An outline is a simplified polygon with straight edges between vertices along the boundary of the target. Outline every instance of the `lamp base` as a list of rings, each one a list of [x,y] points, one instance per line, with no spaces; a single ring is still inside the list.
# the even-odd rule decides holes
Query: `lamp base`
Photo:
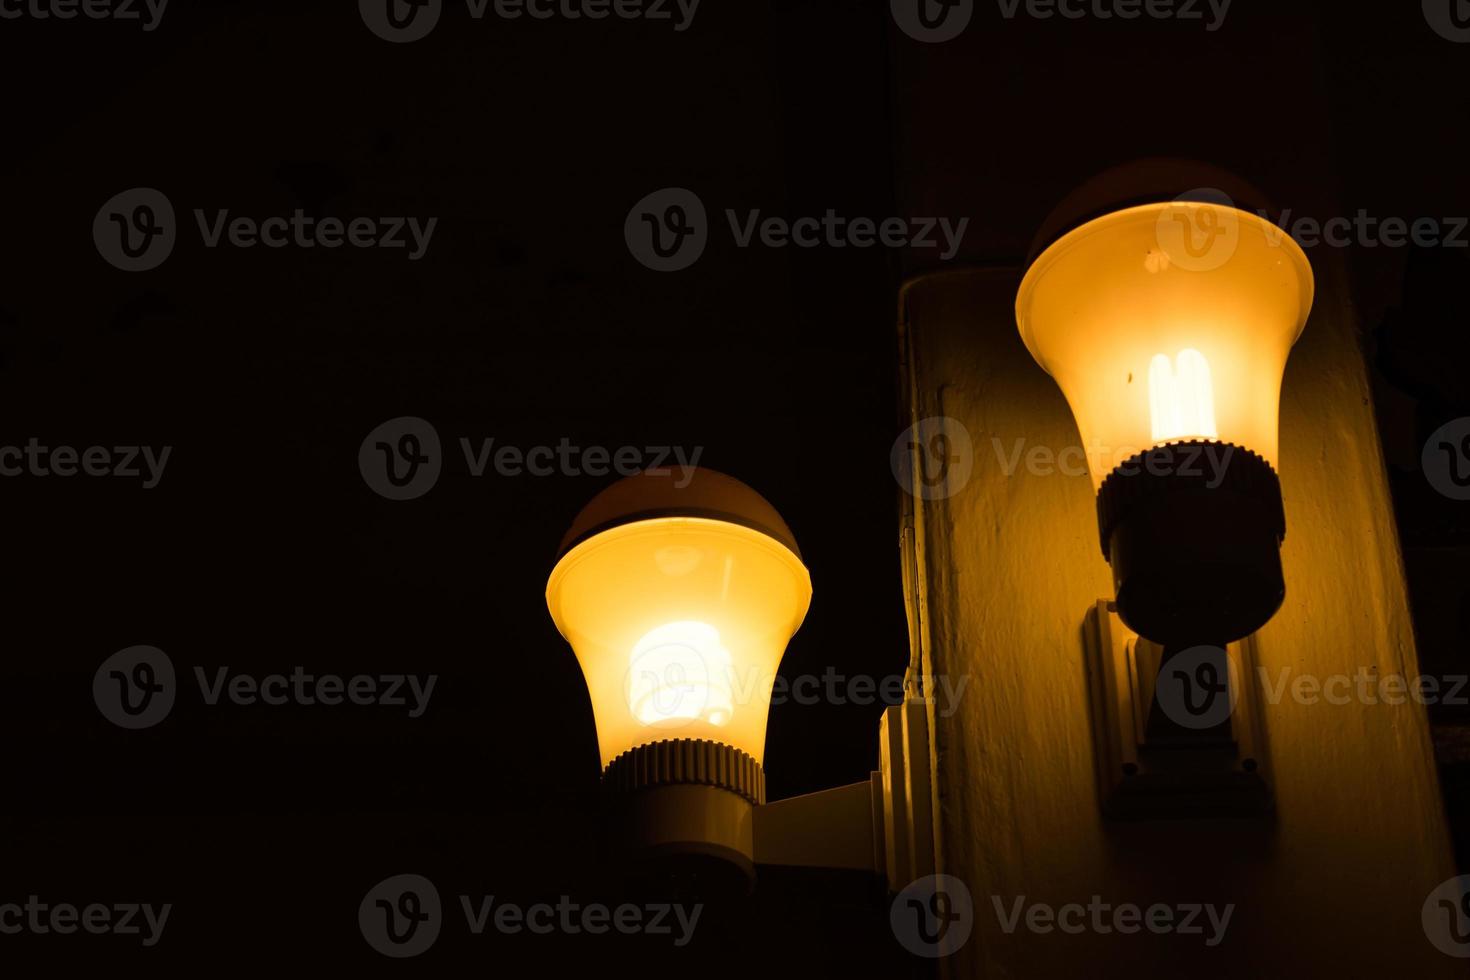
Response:
[[[735,748],[707,740],[675,739],[639,746],[615,758],[603,773],[603,785],[609,808],[609,842],[627,877],[646,883],[674,887],[680,891],[715,897],[750,893],[754,885],[754,808],[765,801],[764,774],[753,758]]]
[[[1097,498],[1101,546],[1113,572],[1117,612],[1127,626],[1144,637],[1169,647],[1227,643],[1243,638],[1263,626],[1283,603],[1285,590],[1279,550],[1286,526],[1279,480],[1270,465],[1253,452],[1233,444],[1193,440],[1162,445],[1131,457],[1105,478]]]
[[[1128,630],[1116,614],[1113,602],[1098,600],[1085,621],[1084,637],[1098,778],[1103,812],[1112,819],[1260,817],[1270,813],[1273,803],[1262,714],[1261,687],[1255,680],[1258,663],[1254,637],[1212,650],[1201,648],[1172,655]],[[1177,669],[1181,668],[1195,680],[1211,678],[1201,668],[1211,661],[1217,666],[1213,685],[1184,688]]]

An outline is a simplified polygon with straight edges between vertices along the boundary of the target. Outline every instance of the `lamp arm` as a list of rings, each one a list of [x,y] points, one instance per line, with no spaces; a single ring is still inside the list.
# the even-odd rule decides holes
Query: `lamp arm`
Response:
[[[879,768],[863,781],[754,807],[754,862],[763,865],[868,871],[881,876],[894,891],[936,871],[932,814],[930,735],[926,701],[912,697],[903,704],[887,707],[880,721]]]

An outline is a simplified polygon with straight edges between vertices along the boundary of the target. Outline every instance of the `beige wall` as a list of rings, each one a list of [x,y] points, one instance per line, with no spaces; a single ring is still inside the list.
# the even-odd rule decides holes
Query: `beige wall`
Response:
[[[1186,964],[1192,977],[1294,976],[1464,976],[1467,966],[1436,951],[1423,934],[1419,911],[1430,889],[1454,874],[1424,711],[1420,706],[1298,704],[1288,697],[1263,710],[1276,813],[1269,820],[1117,823],[1104,821],[1099,808],[1082,641],[1083,618],[1096,599],[1112,594],[1109,572],[1098,550],[1092,489],[1086,476],[1003,474],[993,439],[1008,453],[1017,439],[1059,450],[1080,442],[1064,398],[1016,337],[1013,303],[1019,268],[939,273],[912,282],[901,303],[913,419],[945,414],[963,423],[973,440],[974,472],[965,488],[947,500],[911,500],[918,552],[918,635],[925,673],[970,676],[957,712],[934,719],[936,818],[940,870],[963,878],[974,896],[977,923],[971,941],[945,965],[954,976],[1168,976]],[[1338,255],[1313,255],[1318,284],[1317,306],[1288,366],[1282,405],[1282,479],[1289,527],[1283,553],[1288,591],[1285,606],[1259,636],[1259,662],[1274,679],[1283,667],[1315,674],[1418,673],[1398,547],[1352,308]],[[1224,941],[1211,950],[1201,937],[1002,932],[991,900],[1021,897],[1054,905],[1090,901],[1236,904]]]

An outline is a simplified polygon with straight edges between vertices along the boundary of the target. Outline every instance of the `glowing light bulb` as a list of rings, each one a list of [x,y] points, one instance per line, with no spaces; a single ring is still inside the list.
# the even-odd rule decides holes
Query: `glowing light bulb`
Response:
[[[628,704],[637,720],[644,725],[672,727],[694,719],[701,719],[715,726],[726,725],[733,711],[731,654],[721,643],[718,630],[702,622],[680,621],[666,624],[649,631],[637,642],[632,650],[628,675]]]
[[[790,531],[772,506],[747,486],[722,474],[696,467],[688,481],[678,470],[650,471],[613,483],[584,507],[566,536],[547,585],[547,606],[558,629],[569,642],[586,679],[604,768],[624,754],[665,740],[709,741],[762,761],[770,700],[783,652],[811,603],[811,581]]]
[[[1313,294],[1312,269],[1292,237],[1255,213],[1208,204],[1163,202],[1110,212],[1071,231],[1047,247],[1028,269],[1017,298],[1017,318],[1022,338],[1037,361],[1056,379],[1076,420],[1095,489],[1132,456],[1165,442],[1196,440],[1227,443],[1250,450],[1275,469],[1279,466],[1279,415],[1281,382],[1290,351],[1305,324]],[[1208,268],[1192,268],[1185,247],[1160,231],[1178,227],[1174,216],[1183,213],[1196,228],[1230,228],[1229,245]],[[1166,258],[1151,271],[1139,257],[1157,253]],[[1208,217],[1211,208],[1229,212]]]
[[[1158,444],[1185,439],[1204,439],[1217,440],[1219,436],[1215,418],[1214,395],[1209,362],[1197,349],[1182,349],[1172,363],[1166,354],[1156,354],[1151,360],[1148,377],[1151,430],[1153,443]]]

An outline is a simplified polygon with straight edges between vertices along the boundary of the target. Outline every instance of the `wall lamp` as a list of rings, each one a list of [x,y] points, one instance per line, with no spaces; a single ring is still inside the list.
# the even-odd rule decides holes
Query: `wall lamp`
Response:
[[[1118,614],[1131,629],[1163,645],[1224,644],[1254,633],[1273,616],[1286,595],[1279,552],[1286,529],[1277,465],[1279,395],[1288,354],[1302,331],[1313,299],[1313,274],[1305,254],[1287,233],[1261,216],[1202,195],[1125,207],[1087,220],[1051,242],[1030,265],[1017,294],[1016,315],[1022,338],[1036,361],[1057,381],[1071,408],[1091,462],[1102,553],[1112,568]]]
[[[1304,328],[1315,292],[1311,265],[1294,239],[1266,218],[1259,194],[1226,173],[1188,161],[1146,159],[1107,172],[1087,184],[1053,212],[1018,290],[1015,315],[1025,347],[1062,389],[1082,438],[1094,487],[1101,553],[1111,567],[1115,599],[1099,601],[1086,622],[1089,676],[1103,807],[1118,816],[1207,816],[1258,813],[1270,807],[1260,710],[1253,677],[1256,632],[1279,610],[1286,592],[1280,550],[1286,527],[1279,468],[1278,407],[1288,354]]]
[[[865,782],[767,804],[763,763],[768,713],[777,669],[812,600],[812,583],[794,536],[773,506],[744,483],[703,467],[690,474],[645,472],[615,482],[583,507],[563,539],[547,587],[547,606],[557,628],[573,649],[587,683],[599,742],[612,854],[634,877],[689,882],[709,890],[744,892],[753,884],[756,864],[837,868],[875,872],[902,885],[933,870],[927,729],[922,701],[886,708],[880,727],[880,767]]]

